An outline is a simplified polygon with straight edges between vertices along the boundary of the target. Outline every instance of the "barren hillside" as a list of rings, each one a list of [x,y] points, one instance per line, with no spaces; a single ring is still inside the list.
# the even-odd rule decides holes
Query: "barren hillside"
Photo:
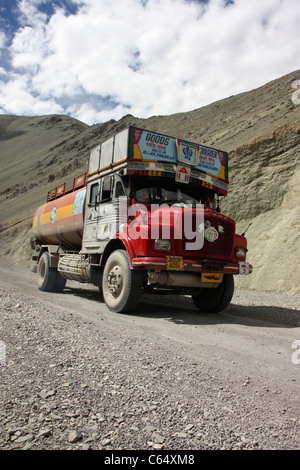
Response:
[[[300,71],[295,71],[260,88],[219,101],[208,106],[185,113],[180,113],[169,116],[155,116],[148,119],[140,119],[128,115],[119,120],[90,126],[66,116],[46,116],[34,117],[0,116],[0,153],[1,159],[0,188],[1,217],[0,228],[0,254],[9,262],[28,259],[30,255],[29,245],[30,227],[34,211],[38,205],[44,203],[47,191],[63,182],[70,186],[73,177],[86,170],[90,149],[113,134],[130,125],[134,125],[229,151],[229,195],[221,204],[222,212],[235,218],[240,232],[252,223],[247,233],[249,244],[248,260],[254,264],[254,271],[251,276],[238,281],[239,285],[255,289],[300,292],[300,273],[299,269],[300,249],[299,220],[300,182],[300,106],[292,103],[292,83],[300,77]]]

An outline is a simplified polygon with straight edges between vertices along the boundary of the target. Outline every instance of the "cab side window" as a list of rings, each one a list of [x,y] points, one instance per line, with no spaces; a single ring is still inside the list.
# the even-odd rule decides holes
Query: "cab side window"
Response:
[[[90,190],[89,204],[90,206],[94,206],[95,205],[96,197],[99,191],[99,182],[92,184]]]
[[[106,176],[108,177],[104,177],[102,181],[102,185],[101,202],[108,201],[112,199],[113,187],[113,183],[114,179],[113,176]]]
[[[122,197],[120,196],[125,196],[126,194],[122,184],[121,181],[117,181],[116,183],[115,196],[117,198]]]

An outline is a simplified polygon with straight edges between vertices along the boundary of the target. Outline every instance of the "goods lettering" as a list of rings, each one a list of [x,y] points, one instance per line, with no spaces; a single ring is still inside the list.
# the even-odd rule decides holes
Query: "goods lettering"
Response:
[[[147,133],[146,139],[146,142],[150,142],[166,146],[169,144],[169,138],[167,137],[151,133]]]

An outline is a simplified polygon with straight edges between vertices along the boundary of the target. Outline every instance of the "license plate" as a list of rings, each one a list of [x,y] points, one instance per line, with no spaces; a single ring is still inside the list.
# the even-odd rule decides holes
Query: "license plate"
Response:
[[[223,274],[217,273],[202,273],[201,280],[202,282],[213,283],[221,283],[223,279]]]
[[[246,274],[244,275],[250,274],[250,267],[249,263],[245,262],[239,262],[239,274]]]
[[[183,259],[182,257],[170,256],[168,257],[167,258],[167,269],[170,270],[182,270],[183,268]]]

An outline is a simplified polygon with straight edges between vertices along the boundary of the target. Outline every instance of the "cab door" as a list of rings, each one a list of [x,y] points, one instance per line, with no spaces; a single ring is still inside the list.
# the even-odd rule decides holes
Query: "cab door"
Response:
[[[99,244],[96,244],[97,220],[98,215],[97,210],[97,206],[96,202],[100,189],[100,179],[87,185],[87,199],[85,219],[83,238],[83,251],[91,253],[99,252]]]
[[[113,239],[119,230],[121,225],[127,222],[127,193],[121,179],[118,175],[110,175],[98,179],[99,180],[89,184],[87,189],[88,193],[84,234],[83,241],[83,253],[102,254],[109,240]]]
[[[96,239],[100,241],[107,241],[113,238],[113,233],[115,230],[115,208],[113,202],[114,180],[114,175],[109,175],[111,176],[106,176],[101,179],[100,190],[96,198],[97,223],[96,234]]]

